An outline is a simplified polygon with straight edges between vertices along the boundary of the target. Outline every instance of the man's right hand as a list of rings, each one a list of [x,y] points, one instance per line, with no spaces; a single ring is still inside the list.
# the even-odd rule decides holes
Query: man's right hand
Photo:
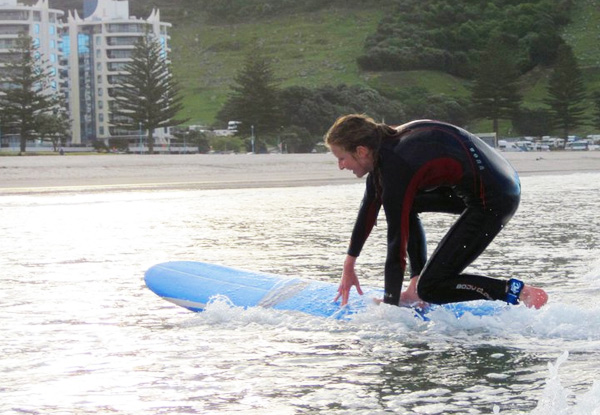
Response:
[[[342,300],[341,305],[344,306],[347,304],[352,286],[355,286],[358,294],[363,295],[362,289],[360,288],[360,284],[355,272],[354,265],[355,267],[356,257],[348,255],[344,263],[343,272],[341,280],[338,289],[338,293],[335,298],[333,302],[337,302],[340,296]]]

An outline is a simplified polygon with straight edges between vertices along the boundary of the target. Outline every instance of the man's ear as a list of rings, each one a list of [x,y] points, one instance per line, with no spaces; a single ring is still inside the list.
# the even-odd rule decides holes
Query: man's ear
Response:
[[[360,158],[363,158],[370,154],[370,150],[365,146],[357,146],[356,149],[356,156]]]

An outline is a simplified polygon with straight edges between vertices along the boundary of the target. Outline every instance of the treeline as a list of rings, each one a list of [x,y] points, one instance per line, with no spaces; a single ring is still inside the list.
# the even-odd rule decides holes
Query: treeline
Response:
[[[351,85],[322,86],[313,88],[297,87],[279,88],[270,61],[257,48],[248,55],[245,65],[235,78],[229,97],[216,117],[223,126],[233,120],[239,122],[238,139],[243,139],[247,150],[266,150],[268,146],[283,145],[288,152],[311,151],[338,116],[349,113],[364,113],[390,124],[401,124],[412,119],[427,118],[437,119],[464,126],[477,119],[487,119],[492,121],[494,132],[499,135],[499,121],[511,121],[514,134],[537,136],[558,132],[565,139],[577,128],[588,125],[600,129],[600,91],[587,89],[572,49],[567,44],[561,44],[549,75],[544,108],[527,108],[520,93],[520,76],[509,46],[499,37],[490,40],[481,55],[482,61],[476,66],[470,96],[462,99],[415,88],[399,89],[392,95],[365,86]],[[588,110],[589,101],[593,102],[593,115]]]
[[[188,132],[188,142],[196,142],[206,150],[210,148],[216,151],[255,152],[265,152],[277,146],[283,151],[291,153],[304,153],[314,151],[323,139],[323,134],[341,114],[366,112],[378,119],[384,119],[392,124],[404,122],[406,118],[406,113],[403,105],[385,97],[375,90],[364,86],[350,85],[324,86],[315,89],[295,86],[281,89],[272,86],[264,88],[266,78],[259,76],[261,88],[253,89],[244,88],[237,93],[233,93],[217,115],[217,125],[226,126],[230,120],[239,122],[236,137],[219,137],[197,136],[192,132]]]
[[[520,72],[525,73],[539,64],[548,65],[554,61],[558,47],[563,42],[559,32],[569,21],[569,13],[574,0],[507,0],[458,2],[450,0],[403,0],[396,2],[395,8],[382,19],[375,33],[366,40],[364,53],[358,59],[358,64],[364,70],[381,71],[432,70],[442,71],[464,78],[470,78],[474,75],[473,71],[480,59],[481,52],[491,39],[501,36],[506,44],[510,45]]]
[[[322,139],[323,134],[340,115],[350,113],[366,113],[378,120],[383,120],[390,124],[400,124],[415,118],[436,118],[462,125],[470,119],[468,102],[443,95],[428,94],[422,91],[412,91],[413,95],[405,97],[387,97],[371,87],[356,85],[328,85],[312,88],[296,86],[279,88],[270,61],[258,50],[253,50],[248,56],[242,70],[237,74],[228,99],[217,115],[218,124],[224,126],[230,121],[240,121],[237,140],[246,148],[237,151],[265,151],[269,147],[279,144],[288,152],[311,152]]]

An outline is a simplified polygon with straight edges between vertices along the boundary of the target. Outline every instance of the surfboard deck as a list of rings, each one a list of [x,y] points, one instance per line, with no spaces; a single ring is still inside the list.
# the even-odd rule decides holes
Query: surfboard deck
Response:
[[[347,319],[352,315],[365,310],[374,298],[382,298],[383,290],[370,287],[363,287],[364,296],[353,293],[347,306],[343,307],[333,301],[337,294],[338,284],[243,270],[215,264],[191,261],[174,261],[154,265],[145,272],[145,282],[149,289],[162,298],[175,304],[195,312],[203,311],[210,302],[220,296],[227,297],[234,306],[271,308],[279,310],[293,310],[316,316],[341,319]],[[508,306],[502,302],[478,301],[435,306],[449,309],[458,318],[467,313],[476,316],[486,316],[496,314]],[[415,309],[415,316],[427,320],[430,309],[424,311]]]

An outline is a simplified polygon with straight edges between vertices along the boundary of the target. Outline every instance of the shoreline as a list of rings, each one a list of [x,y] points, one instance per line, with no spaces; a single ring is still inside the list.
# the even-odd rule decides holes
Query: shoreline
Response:
[[[0,195],[57,192],[176,189],[219,189],[312,186],[357,183],[363,180],[355,177],[351,172],[339,170],[332,153],[320,154],[257,154],[201,155],[197,154],[181,155],[142,155],[130,154],[70,156],[20,156],[0,158]],[[565,174],[589,172],[600,172],[600,151],[562,152],[509,152],[501,153],[515,168],[521,176]]]

